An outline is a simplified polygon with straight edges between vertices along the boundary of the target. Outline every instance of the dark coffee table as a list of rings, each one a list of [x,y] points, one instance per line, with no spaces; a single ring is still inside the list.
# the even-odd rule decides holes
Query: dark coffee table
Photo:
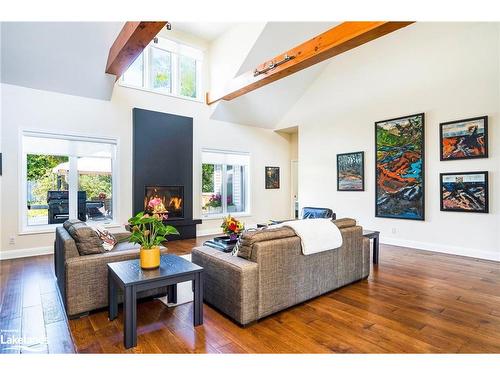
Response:
[[[109,308],[109,319],[114,320],[118,313],[117,288],[123,289],[124,298],[124,346],[128,349],[137,345],[137,318],[136,305],[138,292],[168,286],[168,302],[176,303],[177,295],[177,283],[188,281],[193,281],[194,300],[193,319],[194,327],[203,324],[203,268],[188,261],[176,255],[168,254],[161,256],[161,263],[159,269],[149,270],[141,270],[139,259],[112,263],[108,263],[108,286]]]

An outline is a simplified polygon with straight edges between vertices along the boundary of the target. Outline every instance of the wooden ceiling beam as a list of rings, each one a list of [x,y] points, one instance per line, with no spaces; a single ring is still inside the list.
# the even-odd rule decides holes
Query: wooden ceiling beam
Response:
[[[413,23],[414,22],[345,22],[261,64],[254,70],[241,74],[230,81],[225,91],[214,95],[206,92],[206,103],[210,105],[222,100],[231,100],[304,69],[390,33]]]
[[[106,66],[106,73],[115,74],[117,79],[121,76],[167,23],[166,21],[157,21],[153,22],[143,21],[134,22],[128,21],[123,27],[110,49]]]

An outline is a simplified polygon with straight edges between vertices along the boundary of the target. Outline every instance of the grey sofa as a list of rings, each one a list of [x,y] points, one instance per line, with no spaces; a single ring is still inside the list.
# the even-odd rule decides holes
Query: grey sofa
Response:
[[[245,325],[264,317],[343,286],[368,277],[370,269],[370,241],[362,236],[362,229],[353,219],[342,219],[333,221],[340,229],[343,239],[343,244],[340,248],[309,255],[302,255],[300,238],[289,228],[269,229],[253,232],[245,232],[241,237],[239,257],[205,246],[193,248],[192,261],[205,269],[204,300],[241,324]]]
[[[108,306],[108,287],[107,264],[109,263],[139,258],[140,246],[125,242],[119,242],[111,251],[89,255],[80,255],[75,241],[68,231],[63,227],[57,227],[54,249],[55,274],[57,282],[67,315],[71,318],[78,317],[90,311]],[[140,298],[156,295],[164,295],[168,292],[166,288],[154,290],[141,294]],[[129,236],[129,233],[115,233],[115,237],[119,241]],[[166,253],[167,249],[162,247],[162,253]],[[120,303],[123,297],[119,295]]]

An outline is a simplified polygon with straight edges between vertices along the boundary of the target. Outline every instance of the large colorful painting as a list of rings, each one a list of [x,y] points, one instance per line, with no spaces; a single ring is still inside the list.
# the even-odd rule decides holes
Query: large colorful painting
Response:
[[[480,117],[443,123],[440,124],[440,158],[442,161],[447,160],[451,160],[477,158],[484,158],[488,157],[488,116]]]
[[[364,152],[355,152],[351,153],[337,154],[337,191],[364,191]]]
[[[441,191],[441,211],[475,212],[484,213],[488,213],[488,172],[464,172],[460,173],[440,173]]]
[[[419,220],[425,220],[425,206],[424,149],[425,135],[424,130],[425,126],[423,113],[409,116],[388,120],[380,121],[375,123],[376,163],[376,205],[375,209],[377,217]]]

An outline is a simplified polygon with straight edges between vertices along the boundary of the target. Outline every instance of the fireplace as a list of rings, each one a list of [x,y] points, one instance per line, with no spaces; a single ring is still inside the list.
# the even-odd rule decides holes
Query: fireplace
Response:
[[[155,205],[157,213],[163,214],[168,213],[168,220],[184,219],[184,186],[145,186],[144,205],[144,211],[151,211],[150,202],[159,203]]]

